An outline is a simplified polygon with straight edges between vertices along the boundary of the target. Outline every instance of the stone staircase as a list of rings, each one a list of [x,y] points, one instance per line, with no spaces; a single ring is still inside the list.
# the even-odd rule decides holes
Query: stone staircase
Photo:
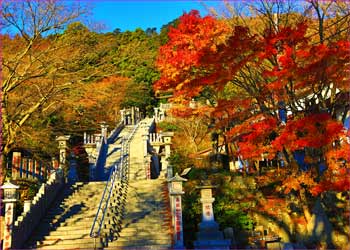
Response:
[[[172,247],[171,225],[171,217],[168,212],[167,196],[165,180],[157,179],[153,180],[137,180],[129,183],[126,205],[122,222],[122,228],[117,239],[117,240],[108,243],[108,247],[105,249],[167,249]]]
[[[141,127],[139,127],[135,134],[133,139],[130,143],[130,157],[129,180],[131,181],[138,180],[142,180],[146,179],[146,173],[144,159],[144,145],[142,137],[143,132],[144,134],[144,129]]]
[[[32,235],[30,239],[25,246],[25,248],[46,249],[66,249],[87,248],[92,249],[95,247],[95,243],[94,239],[90,238],[90,230],[99,202],[102,193],[105,186],[105,182],[94,182],[84,183],[78,182],[71,186],[66,188],[65,188],[48,211],[46,215]],[[100,246],[100,242],[96,242],[96,246]]]
[[[107,243],[106,249],[167,249],[172,247],[171,220],[167,190],[167,184],[165,179],[146,180],[146,175],[143,162],[143,143],[142,139],[143,129],[139,128],[130,144],[129,181],[122,183],[116,183],[116,187],[123,191],[112,195],[109,210],[105,217],[104,236],[114,240]],[[99,239],[90,238],[90,232],[106,183],[105,181],[84,183],[78,182],[65,188],[60,194],[23,248],[48,249],[101,249],[106,243],[105,238],[103,245]],[[105,172],[120,160],[122,139],[132,131],[133,126],[126,126],[115,140],[108,143],[108,149],[105,164]]]

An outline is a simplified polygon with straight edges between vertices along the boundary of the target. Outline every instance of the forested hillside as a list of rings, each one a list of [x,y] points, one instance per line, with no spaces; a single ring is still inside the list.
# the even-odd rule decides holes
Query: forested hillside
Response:
[[[166,24],[159,31],[151,27],[145,30],[123,31],[117,28],[112,32],[95,31],[83,23],[88,11],[83,2],[72,5],[61,1],[37,1],[2,1],[2,19],[2,103],[2,168],[5,172],[6,158],[14,149],[24,149],[41,159],[50,161],[57,152],[56,135],[71,134],[77,145],[84,132],[97,132],[100,122],[105,121],[112,129],[120,119],[120,108],[138,106],[144,115],[153,115],[153,107],[159,106],[159,96],[166,95],[173,106],[171,119],[157,125],[158,130],[176,132],[170,162],[179,173],[187,167],[193,168],[186,190],[185,203],[187,213],[183,216],[190,221],[199,218],[198,197],[191,190],[204,179],[210,179],[220,186],[215,209],[220,223],[243,230],[253,230],[255,218],[267,218],[281,228],[290,241],[302,241],[310,248],[324,247],[328,248],[348,246],[350,227],[343,222],[349,222],[348,202],[350,185],[349,176],[350,171],[349,116],[350,9],[347,2],[310,0],[302,1],[242,1],[226,2],[224,10],[212,10],[210,15],[202,16],[196,9]],[[335,241],[336,236],[315,236],[315,208],[322,205],[328,224],[340,240]],[[239,196],[236,180],[255,183],[253,188],[248,188]],[[212,155],[221,155],[229,167],[224,169],[222,160],[212,161]],[[197,229],[187,225],[189,232]],[[194,235],[185,235],[190,239]]]
[[[118,28],[112,32],[104,33],[100,31],[93,30],[78,20],[87,14],[86,6],[82,4],[72,6],[64,2],[32,1],[3,1],[2,6],[3,28],[1,33],[2,49],[2,125],[2,156],[6,156],[13,148],[30,150],[36,157],[49,159],[56,153],[55,136],[63,134],[68,134],[81,137],[84,132],[96,132],[99,128],[99,122],[106,121],[112,128],[120,118],[119,109],[126,107],[137,106],[145,113],[150,114],[157,102],[152,89],[153,82],[158,79],[159,74],[154,64],[160,44],[167,40],[166,25],[161,32],[157,33],[154,28],[121,32]]]

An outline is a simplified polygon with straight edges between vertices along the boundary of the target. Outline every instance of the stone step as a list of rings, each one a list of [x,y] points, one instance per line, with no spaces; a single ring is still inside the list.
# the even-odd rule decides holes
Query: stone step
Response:
[[[161,224],[150,224],[149,222],[145,221],[140,221],[142,222],[137,222],[126,224],[127,223],[123,223],[123,229],[130,228],[135,228],[140,231],[146,231],[150,229],[155,230],[163,230],[165,225]]]
[[[42,222],[47,223],[55,223],[61,221],[69,221],[82,220],[84,221],[89,220],[93,220],[95,216],[96,213],[86,214],[87,213],[82,213],[80,214],[75,214],[74,216],[68,217],[64,219],[63,219],[61,214],[50,216],[46,216],[42,221]]]
[[[123,217],[124,220],[137,219],[167,219],[163,214],[148,212],[143,210],[138,212],[134,211],[130,211],[130,212],[125,214]]]
[[[76,213],[70,213],[69,215],[69,212],[62,210],[64,211],[59,211],[57,210],[53,211],[49,211],[45,217],[47,219],[61,218],[64,216],[67,218],[72,218],[76,216],[77,218],[84,217],[90,217],[96,215],[97,209],[98,208],[89,208],[91,209],[87,209],[74,212]]]
[[[87,223],[93,224],[92,223],[95,217],[90,217],[86,218],[82,217],[84,218],[70,218],[62,221],[58,220],[44,220],[41,222],[58,226],[62,226],[67,224],[72,225],[81,225]]]
[[[151,238],[156,239],[167,239],[171,238],[170,230],[168,231],[157,232],[151,231],[152,232],[146,231],[123,231],[123,230],[119,233],[119,237],[118,239],[124,238],[132,240],[136,238],[147,239]]]
[[[163,240],[165,239],[154,239],[142,240],[144,239],[139,240],[135,240],[123,239],[122,238],[108,244],[108,247],[128,247],[126,246],[133,247],[139,247],[143,246],[143,247],[155,245],[165,245],[170,246],[171,244],[171,239]]]
[[[38,241],[51,241],[60,240],[60,241],[64,240],[68,240],[81,239],[90,238],[89,231],[89,233],[79,234],[63,234],[57,235],[45,235],[39,236],[41,235],[36,235],[31,239]]]
[[[80,228],[72,230],[66,230],[63,228],[58,228],[55,230],[50,231],[47,235],[47,233],[45,234],[46,231],[41,228],[38,228],[38,230],[36,230],[34,235],[38,236],[39,235],[43,235],[41,236],[48,235],[52,236],[67,235],[80,235],[89,234],[91,229],[91,227],[87,227],[89,228]]]
[[[69,227],[84,228],[91,228],[93,223],[93,220],[89,220],[89,221],[70,222],[65,222],[67,221],[59,223],[57,227],[59,228],[63,227],[65,228]]]
[[[88,236],[83,236],[79,238],[64,239],[59,237],[46,240],[47,239],[43,240],[40,241],[40,245],[72,245],[79,246],[79,244],[91,244],[93,245],[95,241],[95,239]]]
[[[109,249],[114,250],[118,249],[119,250],[162,250],[173,249],[170,244],[168,245],[156,245],[138,246],[126,246],[112,247],[114,246],[108,247],[103,248],[105,249]]]
[[[63,244],[45,245],[40,245],[35,248],[38,249],[42,249],[46,250],[47,249],[52,249],[59,250],[64,249],[100,249],[101,244],[98,241],[96,244],[96,248],[95,248],[95,244],[90,242],[88,243],[79,243],[79,245],[75,244],[77,243],[67,244]]]
[[[125,208],[126,214],[131,213],[133,213],[137,212],[137,213],[141,212],[156,213],[163,211],[167,208],[165,207],[150,207],[146,209],[147,208],[137,207],[126,206]]]
[[[163,219],[164,218],[150,217],[138,218],[137,217],[133,218],[123,219],[123,224],[127,225],[133,223],[146,223],[155,224],[159,223],[160,224],[164,224],[168,222]]]

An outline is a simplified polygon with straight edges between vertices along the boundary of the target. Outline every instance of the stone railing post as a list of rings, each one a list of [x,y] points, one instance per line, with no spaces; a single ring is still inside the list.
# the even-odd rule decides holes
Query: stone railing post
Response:
[[[180,177],[177,172],[174,177],[168,180],[169,183],[170,181],[170,191],[169,189],[172,217],[172,221],[174,236],[173,234],[174,243],[174,247],[176,248],[180,248],[184,247],[183,232],[182,210],[182,196],[184,193],[182,186],[183,187],[182,183],[188,180],[181,177]]]
[[[21,152],[13,152],[12,155],[12,178],[14,179],[18,179],[20,176],[21,158]]]
[[[167,174],[168,170],[168,161],[163,154],[162,156],[161,154],[161,170],[159,176],[161,178],[165,178]]]
[[[59,162],[56,157],[52,157],[51,161],[52,163],[52,168],[56,170],[59,168]]]
[[[11,249],[12,245],[12,231],[14,223],[15,207],[16,203],[18,200],[18,194],[17,189],[20,187],[15,185],[8,181],[0,188],[4,190],[4,198],[3,202],[5,203],[5,218],[4,231],[3,246],[3,250],[6,250]]]
[[[99,134],[94,134],[91,136],[95,139],[93,139],[95,143],[96,147],[96,152],[99,152],[99,150],[101,143],[101,135]]]
[[[28,178],[28,159],[29,158],[25,157],[23,159],[23,167],[22,178]]]
[[[146,178],[147,179],[151,179],[151,164],[152,160],[151,159],[152,155],[148,154],[147,154],[144,159],[145,166]]]
[[[25,200],[24,203],[23,212],[26,213],[29,211],[30,211],[31,206],[31,202],[33,201],[29,200]]]
[[[66,183],[67,183],[68,171],[69,170],[68,167],[67,160],[66,156],[68,147],[67,142],[69,140],[70,136],[58,136],[56,139],[57,142],[58,140],[59,148],[59,170],[60,168],[63,172]]]
[[[108,127],[109,127],[105,122],[101,122],[100,127],[101,125],[101,135],[104,141],[104,143],[107,143],[108,131]]]
[[[96,144],[88,143],[90,144],[86,144],[82,147],[84,147],[87,154],[88,154],[89,168],[89,178],[90,180],[94,180],[96,176],[95,177],[96,159],[96,154],[95,156],[96,150]]]
[[[148,133],[148,127],[144,127],[145,132],[142,134],[143,150],[143,156],[145,157],[148,153],[148,142],[149,138]]]
[[[159,114],[159,108],[155,107],[154,109],[154,113],[155,121],[158,122],[159,120],[159,116],[158,118]]]
[[[124,125],[127,125],[125,117],[125,110],[123,109],[124,110],[120,110],[121,117],[121,121],[122,121]]]
[[[33,178],[34,168],[34,160],[32,159],[28,159],[28,178],[32,179]]]

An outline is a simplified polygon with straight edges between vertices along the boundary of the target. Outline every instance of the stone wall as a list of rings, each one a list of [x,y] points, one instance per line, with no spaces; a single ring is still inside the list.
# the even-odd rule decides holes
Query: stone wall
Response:
[[[27,213],[23,212],[17,219],[14,224],[13,230],[12,239],[16,239],[12,243],[12,249],[18,249],[22,247],[22,246],[32,233],[38,224],[45,214],[48,208],[58,193],[64,185],[62,172],[56,170],[50,177],[47,183],[43,183],[38,192],[34,198],[31,204],[30,210]]]

